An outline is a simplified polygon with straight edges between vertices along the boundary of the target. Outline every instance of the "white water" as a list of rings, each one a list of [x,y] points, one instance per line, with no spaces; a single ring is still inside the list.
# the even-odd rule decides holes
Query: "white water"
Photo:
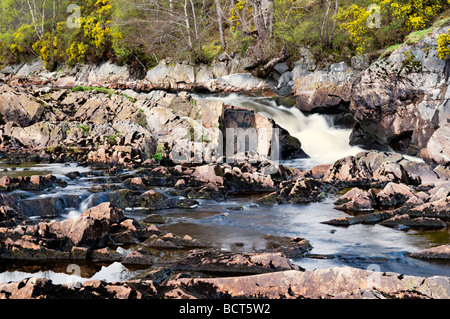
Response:
[[[235,94],[231,94],[226,96],[197,96],[195,98],[222,102],[238,107],[249,108],[260,114],[272,119],[280,126],[285,129],[293,136],[299,139],[302,145],[302,149],[311,157],[309,159],[290,161],[291,166],[310,167],[319,164],[331,164],[340,159],[352,155],[356,155],[364,149],[349,144],[351,129],[338,128],[333,126],[332,118],[325,115],[314,114],[307,116],[295,107],[286,107],[266,98],[251,97]]]
[[[83,277],[75,271],[77,265],[68,265],[76,267],[72,268],[68,267],[66,273],[56,272],[48,270],[31,273],[19,271],[7,271],[0,274],[0,283],[17,282],[29,278],[40,278],[52,280],[53,284],[59,285],[73,283],[83,283],[88,280],[98,279],[109,282],[125,281],[128,280],[137,274],[137,273],[130,271],[120,263],[115,262],[107,266],[104,266],[96,273],[92,277],[88,278]]]

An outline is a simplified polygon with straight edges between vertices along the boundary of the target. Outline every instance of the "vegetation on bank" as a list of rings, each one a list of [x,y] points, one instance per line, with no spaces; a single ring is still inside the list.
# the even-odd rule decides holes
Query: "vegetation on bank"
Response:
[[[251,47],[259,47],[264,54],[258,57],[263,63],[284,51],[284,59],[297,60],[301,47],[308,47],[318,61],[348,60],[352,56],[386,49],[391,50],[405,41],[415,42],[431,32],[433,25],[443,26],[450,21],[450,3],[445,0],[211,0],[2,0],[0,4],[0,64],[5,65],[29,60],[39,57],[50,71],[62,65],[72,66],[78,63],[93,63],[110,60],[120,64],[127,63],[136,68],[149,69],[164,58],[174,61],[187,60],[198,63],[208,63],[222,54],[248,54]],[[450,33],[440,35],[437,42],[439,57],[446,58],[450,53]]]

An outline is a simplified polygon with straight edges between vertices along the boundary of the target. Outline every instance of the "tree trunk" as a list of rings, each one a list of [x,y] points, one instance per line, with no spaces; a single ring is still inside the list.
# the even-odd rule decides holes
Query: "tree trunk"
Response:
[[[191,31],[189,19],[188,12],[187,7],[188,9],[188,0],[185,0],[184,7],[185,20],[187,36],[188,38],[188,44],[190,48],[191,50],[192,48],[192,44]]]
[[[220,3],[220,0],[215,0],[216,6],[217,11],[218,21],[219,32],[222,49],[225,50],[226,46],[226,42],[224,34],[223,19],[223,14]]]
[[[260,39],[266,39],[272,36],[273,20],[273,0],[252,0],[253,12],[254,19],[257,32]]]

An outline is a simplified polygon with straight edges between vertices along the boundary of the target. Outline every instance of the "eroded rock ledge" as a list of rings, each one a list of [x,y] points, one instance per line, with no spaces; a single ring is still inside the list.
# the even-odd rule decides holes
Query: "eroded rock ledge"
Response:
[[[129,299],[163,298],[170,299],[241,298],[300,299],[306,298],[313,299],[429,299],[447,299],[450,295],[450,278],[439,276],[427,278],[400,275],[395,273],[378,273],[347,267],[337,267],[329,269],[322,269],[307,271],[290,270],[265,274],[246,276],[202,279],[180,278],[175,278],[159,283],[149,280],[137,280],[125,282],[108,283],[100,280],[90,280],[79,286],[74,284],[62,285],[54,285],[50,280],[33,278],[26,279],[19,282],[0,284],[0,298],[11,299],[70,298],[79,298],[94,299],[98,298]]]

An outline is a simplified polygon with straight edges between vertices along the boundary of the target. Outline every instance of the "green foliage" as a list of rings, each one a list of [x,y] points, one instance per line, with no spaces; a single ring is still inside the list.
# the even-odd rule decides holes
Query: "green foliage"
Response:
[[[111,144],[115,144],[116,142],[117,137],[121,135],[121,132],[119,131],[114,134],[109,136],[106,136],[107,141]]]
[[[439,13],[448,8],[449,4],[446,0],[374,0],[373,3],[378,6],[380,15],[380,27],[369,28],[367,24],[368,19],[371,14],[367,8],[367,3],[361,5],[353,4],[345,8],[341,8],[337,18],[340,22],[339,27],[348,32],[351,42],[355,45],[357,53],[363,53],[371,50],[398,42],[404,38],[408,33],[430,27],[433,21]],[[410,34],[409,42],[413,42],[422,37],[430,31],[428,28],[415,34]],[[401,39],[397,39],[399,35]]]
[[[88,136],[90,135],[90,127],[87,125],[83,124],[79,124],[77,127],[83,132],[83,135]]]
[[[448,31],[446,32],[448,33],[444,33],[438,36],[437,42],[438,44],[438,51],[437,51],[439,59],[446,59],[450,54],[450,50],[449,45],[450,47],[450,35]]]
[[[83,92],[87,91],[92,90],[98,93],[102,93],[106,94],[110,97],[114,94],[116,94],[115,90],[102,87],[91,87],[79,86],[74,88],[73,87],[72,92],[84,91]]]
[[[38,11],[33,16],[26,0],[1,0],[0,5],[0,64],[16,63],[39,57],[50,71],[59,65],[73,66],[78,63],[97,62],[112,60],[117,63],[131,65],[131,69],[144,73],[164,58],[172,61],[187,60],[198,63],[208,63],[217,58],[221,53],[246,55],[249,48],[260,41],[259,32],[254,6],[256,2],[248,0],[174,0],[170,2],[165,0],[59,0],[55,2],[46,0],[35,0]],[[292,63],[298,58],[302,47],[309,47],[317,60],[327,62],[350,59],[354,55],[385,50],[385,54],[392,51],[400,43],[414,44],[431,33],[434,27],[450,24],[450,13],[449,2],[445,0],[341,0],[337,2],[330,0],[273,0],[273,20],[270,37],[264,38],[264,46],[269,54],[275,55],[283,48],[287,48]],[[68,28],[67,23],[67,6],[73,2],[81,7],[80,28]],[[367,22],[372,13],[368,8],[372,3],[380,7],[381,26],[374,28],[368,27]],[[441,59],[448,56],[449,34],[440,35],[437,45]],[[221,3],[223,29],[227,47],[223,50],[218,29],[217,3]],[[115,93],[105,89],[89,88],[111,95]]]

